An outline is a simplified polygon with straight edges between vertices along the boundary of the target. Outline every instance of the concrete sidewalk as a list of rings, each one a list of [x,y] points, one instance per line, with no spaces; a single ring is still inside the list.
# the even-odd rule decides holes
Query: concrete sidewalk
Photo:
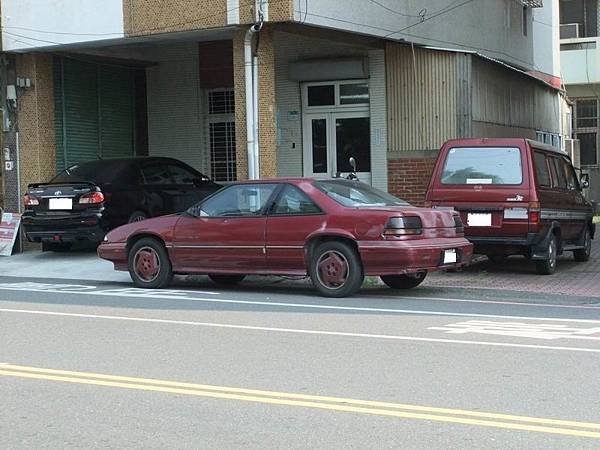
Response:
[[[8,257],[0,257],[0,276],[25,277],[30,278],[83,280],[116,282],[131,281],[128,272],[118,272],[113,269],[113,264],[99,258],[93,249],[61,253],[34,251],[30,251]]]
[[[560,258],[556,273],[551,276],[542,276],[535,274],[535,265],[520,257],[512,257],[502,264],[493,264],[484,257],[478,257],[473,265],[460,272],[454,273],[437,272],[429,275],[423,285],[433,288],[441,288],[490,289],[504,291],[515,291],[536,293],[559,294],[600,298],[600,241],[594,241],[591,261],[584,263],[574,262],[571,251]],[[40,279],[77,280],[132,283],[128,273],[115,271],[111,262],[100,259],[92,249],[61,253],[32,251],[7,257],[0,257],[0,276],[22,277]],[[306,284],[305,280],[296,282]]]

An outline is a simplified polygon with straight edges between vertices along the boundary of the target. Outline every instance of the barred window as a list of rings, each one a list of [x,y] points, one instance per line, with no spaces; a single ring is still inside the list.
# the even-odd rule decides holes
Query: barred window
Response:
[[[209,105],[209,114],[235,114],[235,105],[234,90],[214,90],[209,92],[209,97],[208,101]]]
[[[209,140],[211,164],[211,173],[212,179],[218,182],[224,182],[237,181],[236,158],[235,114],[235,99],[234,90],[230,89],[218,89],[208,91],[208,110]]]
[[[235,181],[237,177],[236,166],[235,122],[216,122],[210,124],[210,141],[211,163],[211,175],[213,180],[222,182]]]
[[[596,98],[591,100],[576,100],[576,127],[579,128],[597,127],[598,122],[597,119],[598,117],[597,102]]]

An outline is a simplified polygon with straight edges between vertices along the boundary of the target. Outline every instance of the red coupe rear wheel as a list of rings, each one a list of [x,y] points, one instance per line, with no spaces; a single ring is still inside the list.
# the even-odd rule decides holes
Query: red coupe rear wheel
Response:
[[[317,246],[312,253],[308,269],[313,284],[320,294],[324,296],[340,298],[355,294],[361,287],[364,277],[361,260],[355,248],[346,242],[334,241],[326,241]]]
[[[346,282],[348,277],[349,269],[348,261],[343,254],[335,250],[331,250],[322,254],[317,263],[318,272],[317,270],[319,281],[326,287],[333,289],[337,289],[343,286]]]

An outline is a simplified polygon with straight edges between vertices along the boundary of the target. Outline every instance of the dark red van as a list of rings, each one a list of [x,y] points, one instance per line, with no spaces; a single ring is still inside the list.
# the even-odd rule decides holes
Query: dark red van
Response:
[[[535,262],[538,274],[550,274],[555,271],[557,256],[566,251],[573,251],[575,261],[587,261],[590,256],[591,244],[595,231],[592,205],[582,196],[582,187],[586,187],[589,183],[586,174],[579,180],[568,155],[548,145],[525,139],[468,139],[452,140],[445,143],[439,154],[426,196],[427,204],[435,208],[452,208],[460,212],[465,228],[465,235],[475,246],[475,252],[487,255],[491,260],[500,262],[506,256],[520,254]]]

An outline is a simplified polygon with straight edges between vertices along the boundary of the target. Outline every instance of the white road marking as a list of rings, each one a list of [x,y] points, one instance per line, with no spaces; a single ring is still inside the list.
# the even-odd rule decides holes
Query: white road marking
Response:
[[[563,346],[554,346],[510,343],[431,338],[409,336],[345,332],[335,331],[299,329],[242,325],[163,319],[121,316],[69,313],[46,311],[11,309],[0,308],[0,312],[8,313],[38,315],[55,316],[122,321],[129,321],[147,323],[154,323],[228,329],[234,329],[256,331],[314,335],[321,335],[358,338],[404,341],[429,342],[437,343],[502,347],[549,350],[573,352],[600,353],[600,349]]]
[[[69,288],[65,290],[48,288],[22,288],[19,283],[0,283],[0,289],[20,291],[53,293],[102,296],[117,296],[135,298],[149,298],[159,300],[174,300],[221,304],[227,304],[248,305],[291,308],[317,309],[339,311],[369,312],[403,314],[462,317],[495,318],[540,321],[553,321],[579,323],[600,323],[600,320],[518,316],[510,315],[472,313],[464,313],[408,309],[380,308],[343,306],[316,304],[277,302],[215,298],[191,297],[186,295],[197,293],[202,294],[219,295],[219,293],[198,291],[174,290],[150,290],[135,288],[100,290],[93,291],[89,290],[76,291]]]
[[[422,300],[446,302],[469,303],[478,303],[485,304],[506,305],[525,306],[534,307],[560,308],[569,309],[583,309],[600,310],[600,306],[586,305],[571,305],[553,304],[534,302],[504,301],[487,300],[465,299],[449,298],[427,297],[406,297],[409,300]],[[405,297],[398,297],[397,297],[399,300]],[[598,302],[600,305],[600,298],[598,298]],[[527,294],[532,294],[531,292],[527,292]]]
[[[444,331],[448,334],[478,334],[495,335],[547,340],[570,339],[600,341],[600,327],[590,328],[582,328],[570,327],[565,325],[543,324],[530,324],[514,322],[498,322],[473,320],[469,321],[451,324],[441,327],[429,327],[428,330]]]

